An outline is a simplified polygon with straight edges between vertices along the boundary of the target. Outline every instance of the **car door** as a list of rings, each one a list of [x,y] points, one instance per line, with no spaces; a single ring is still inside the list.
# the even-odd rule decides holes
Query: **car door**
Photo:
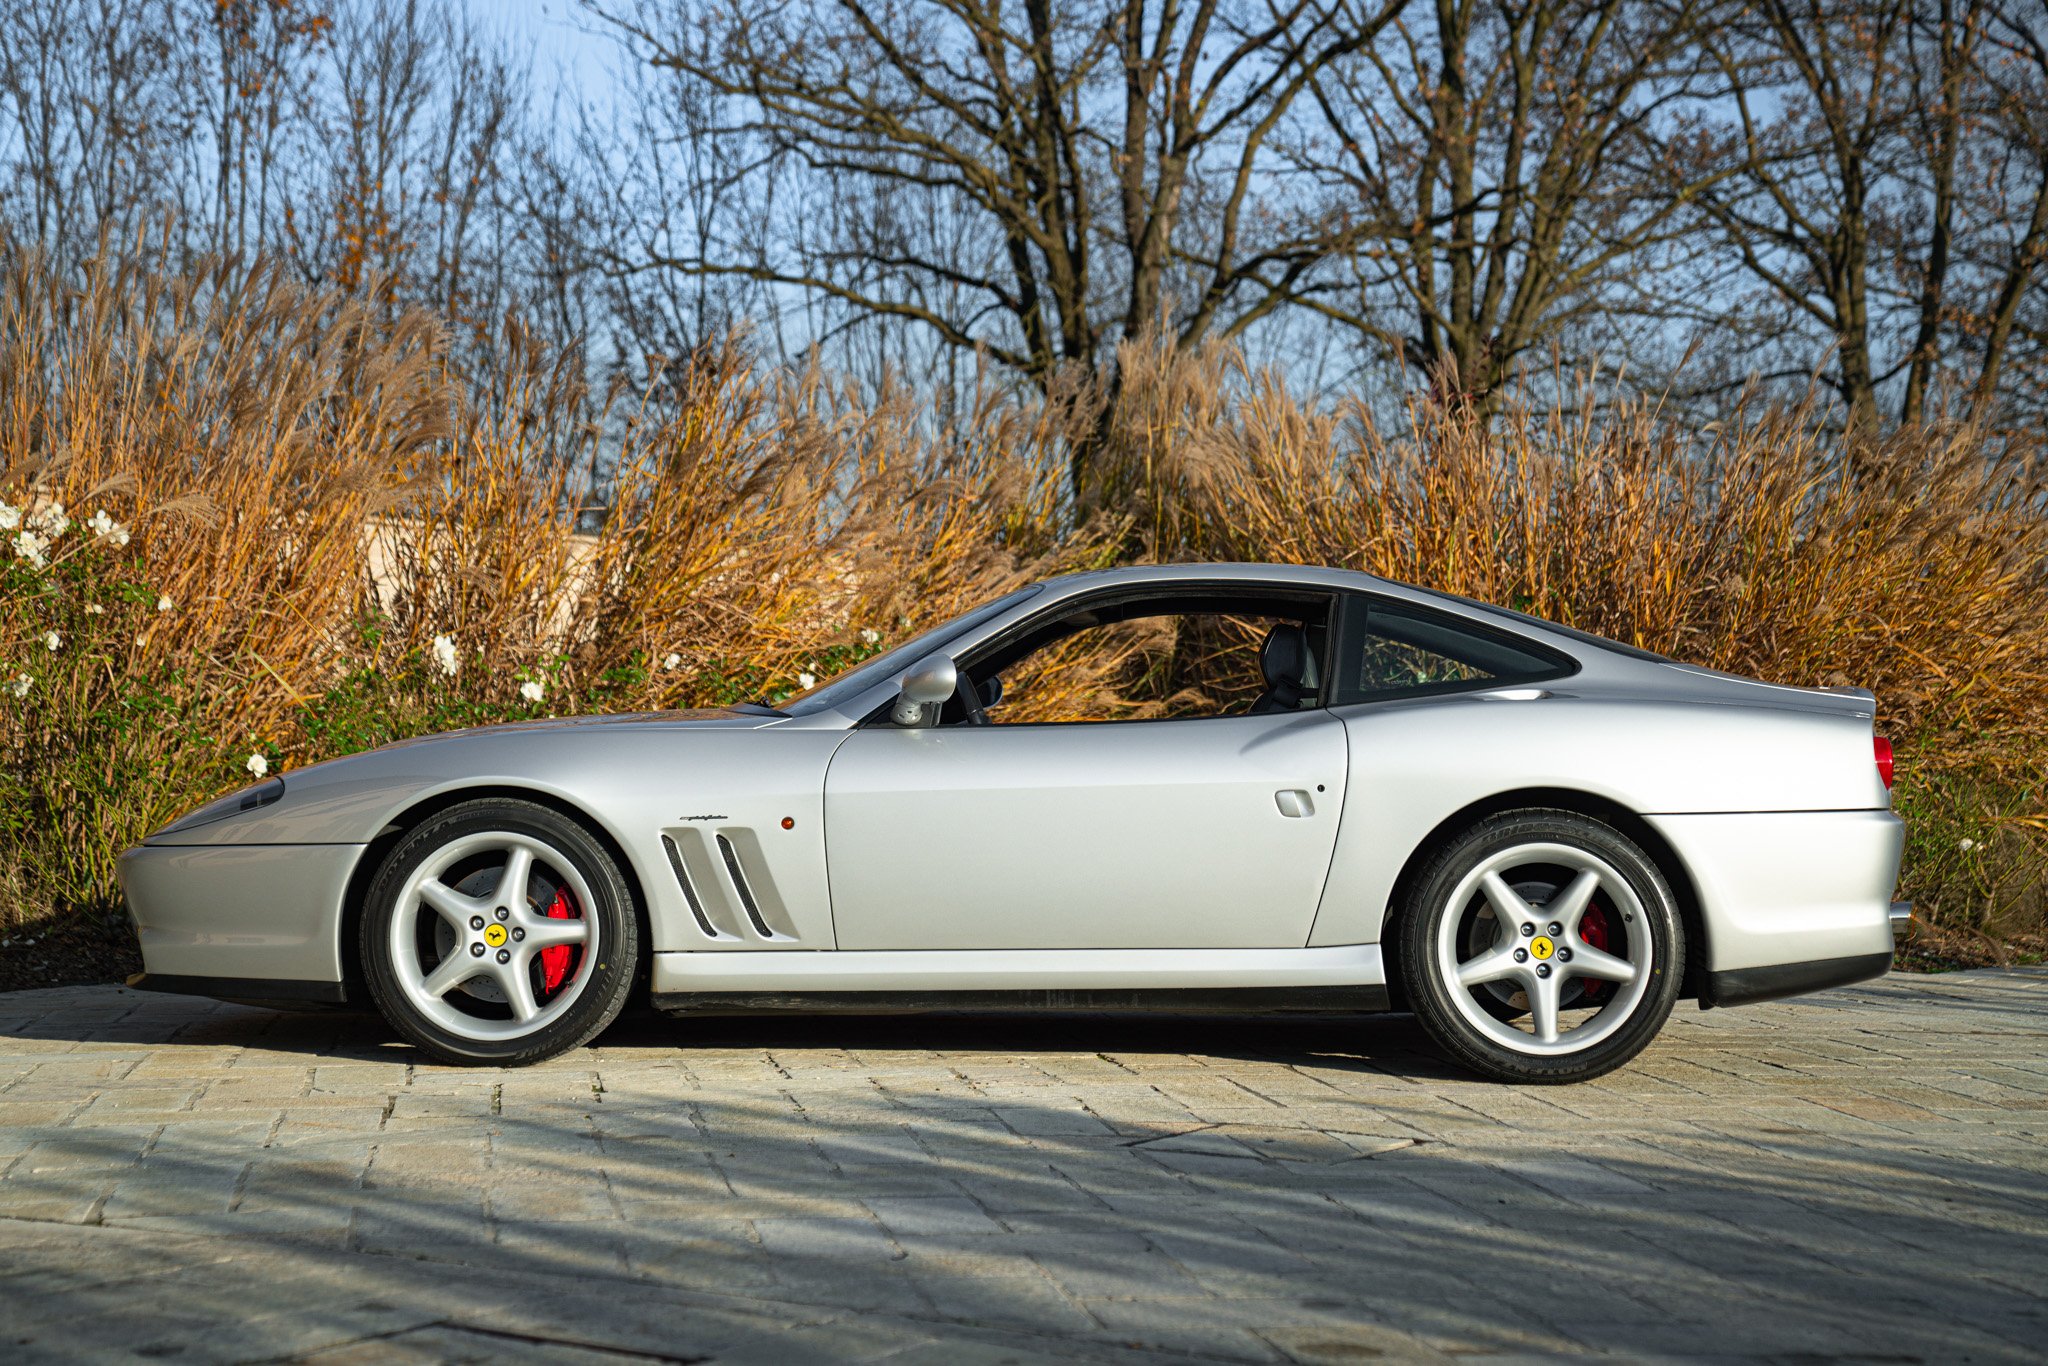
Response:
[[[1348,771],[1343,724],[1325,709],[1268,714],[1139,721],[913,728],[872,725],[854,732],[836,751],[827,774],[825,812],[828,875],[838,947],[843,950],[1294,947],[1305,944],[1330,864]]]

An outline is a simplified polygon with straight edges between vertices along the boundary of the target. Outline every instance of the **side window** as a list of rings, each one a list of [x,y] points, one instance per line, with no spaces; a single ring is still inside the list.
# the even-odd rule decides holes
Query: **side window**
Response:
[[[1304,631],[1298,624],[1264,616],[1215,613],[1148,615],[1082,629],[1020,660],[1003,676],[1002,702],[987,713],[995,724],[1196,718],[1250,713],[1267,691],[1259,656],[1269,634],[1278,629]],[[1313,703],[1315,671],[1312,652],[1302,680],[1304,697],[1287,708]]]
[[[1209,589],[1082,605],[1057,618],[1034,622],[1022,634],[962,662],[963,675],[974,694],[946,707],[941,724],[1031,724],[1194,719],[1297,710],[1325,705],[1330,599],[1225,593]]]
[[[1532,642],[1445,614],[1376,599],[1352,606],[1351,621],[1363,623],[1351,630],[1339,668],[1337,702],[1354,702],[1537,682],[1561,677],[1573,671],[1571,660]]]

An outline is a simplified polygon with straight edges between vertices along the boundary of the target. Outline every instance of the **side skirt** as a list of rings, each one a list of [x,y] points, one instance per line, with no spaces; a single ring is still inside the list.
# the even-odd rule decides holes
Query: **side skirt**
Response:
[[[939,995],[1038,996],[1039,1004],[1024,1003],[1023,1008],[1100,1008],[1044,1004],[1050,1001],[1140,999],[1150,992],[1183,998],[1161,1002],[1167,1008],[1191,1008],[1186,993],[1314,990],[1356,993],[1369,989],[1384,1004],[1386,979],[1380,946],[1371,944],[1316,948],[867,951],[806,950],[666,952],[654,954],[651,993],[657,1006],[676,1009],[670,998],[722,999],[821,998],[828,1005],[851,996],[885,995],[895,1000]]]
[[[693,992],[657,993],[650,998],[654,1009],[676,1015],[737,1015],[762,1013],[869,1014],[1049,1012],[1166,1012],[1196,1014],[1257,1014],[1375,1012],[1390,1008],[1385,986],[1210,989],[1085,990],[763,993]]]

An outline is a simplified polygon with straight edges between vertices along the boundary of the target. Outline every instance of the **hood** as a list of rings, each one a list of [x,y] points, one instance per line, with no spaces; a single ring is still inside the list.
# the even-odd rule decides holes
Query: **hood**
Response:
[[[577,716],[498,724],[424,735],[289,770],[188,814],[146,837],[145,844],[244,843],[326,843],[366,841],[376,833],[386,812],[415,793],[431,790],[466,771],[503,776],[530,772],[533,764],[521,756],[541,751],[558,757],[563,747],[544,738],[619,727],[667,731],[755,730],[787,719],[766,709],[722,708],[697,710]],[[536,738],[531,748],[515,743],[520,735]]]
[[[648,726],[667,728],[756,729],[788,719],[779,713],[744,705],[730,708],[706,708],[627,713],[590,714],[505,722],[421,735],[377,747],[381,751],[463,737],[572,730],[591,727]]]

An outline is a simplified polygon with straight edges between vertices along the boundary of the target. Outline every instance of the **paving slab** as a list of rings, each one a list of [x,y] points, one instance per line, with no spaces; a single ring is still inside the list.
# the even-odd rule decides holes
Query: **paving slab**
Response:
[[[2048,1340],[2048,970],[1906,977],[1738,1011],[1681,1011],[1638,1063],[1599,1082],[1564,1089],[1493,1086],[1442,1066],[1405,1016],[1213,1019],[1166,1016],[627,1018],[589,1048],[528,1070],[434,1066],[365,1013],[291,1014],[93,986],[0,995],[0,1350],[8,1360],[930,1362],[1547,1359],[1584,1354],[1696,1361],[2038,1361]]]

